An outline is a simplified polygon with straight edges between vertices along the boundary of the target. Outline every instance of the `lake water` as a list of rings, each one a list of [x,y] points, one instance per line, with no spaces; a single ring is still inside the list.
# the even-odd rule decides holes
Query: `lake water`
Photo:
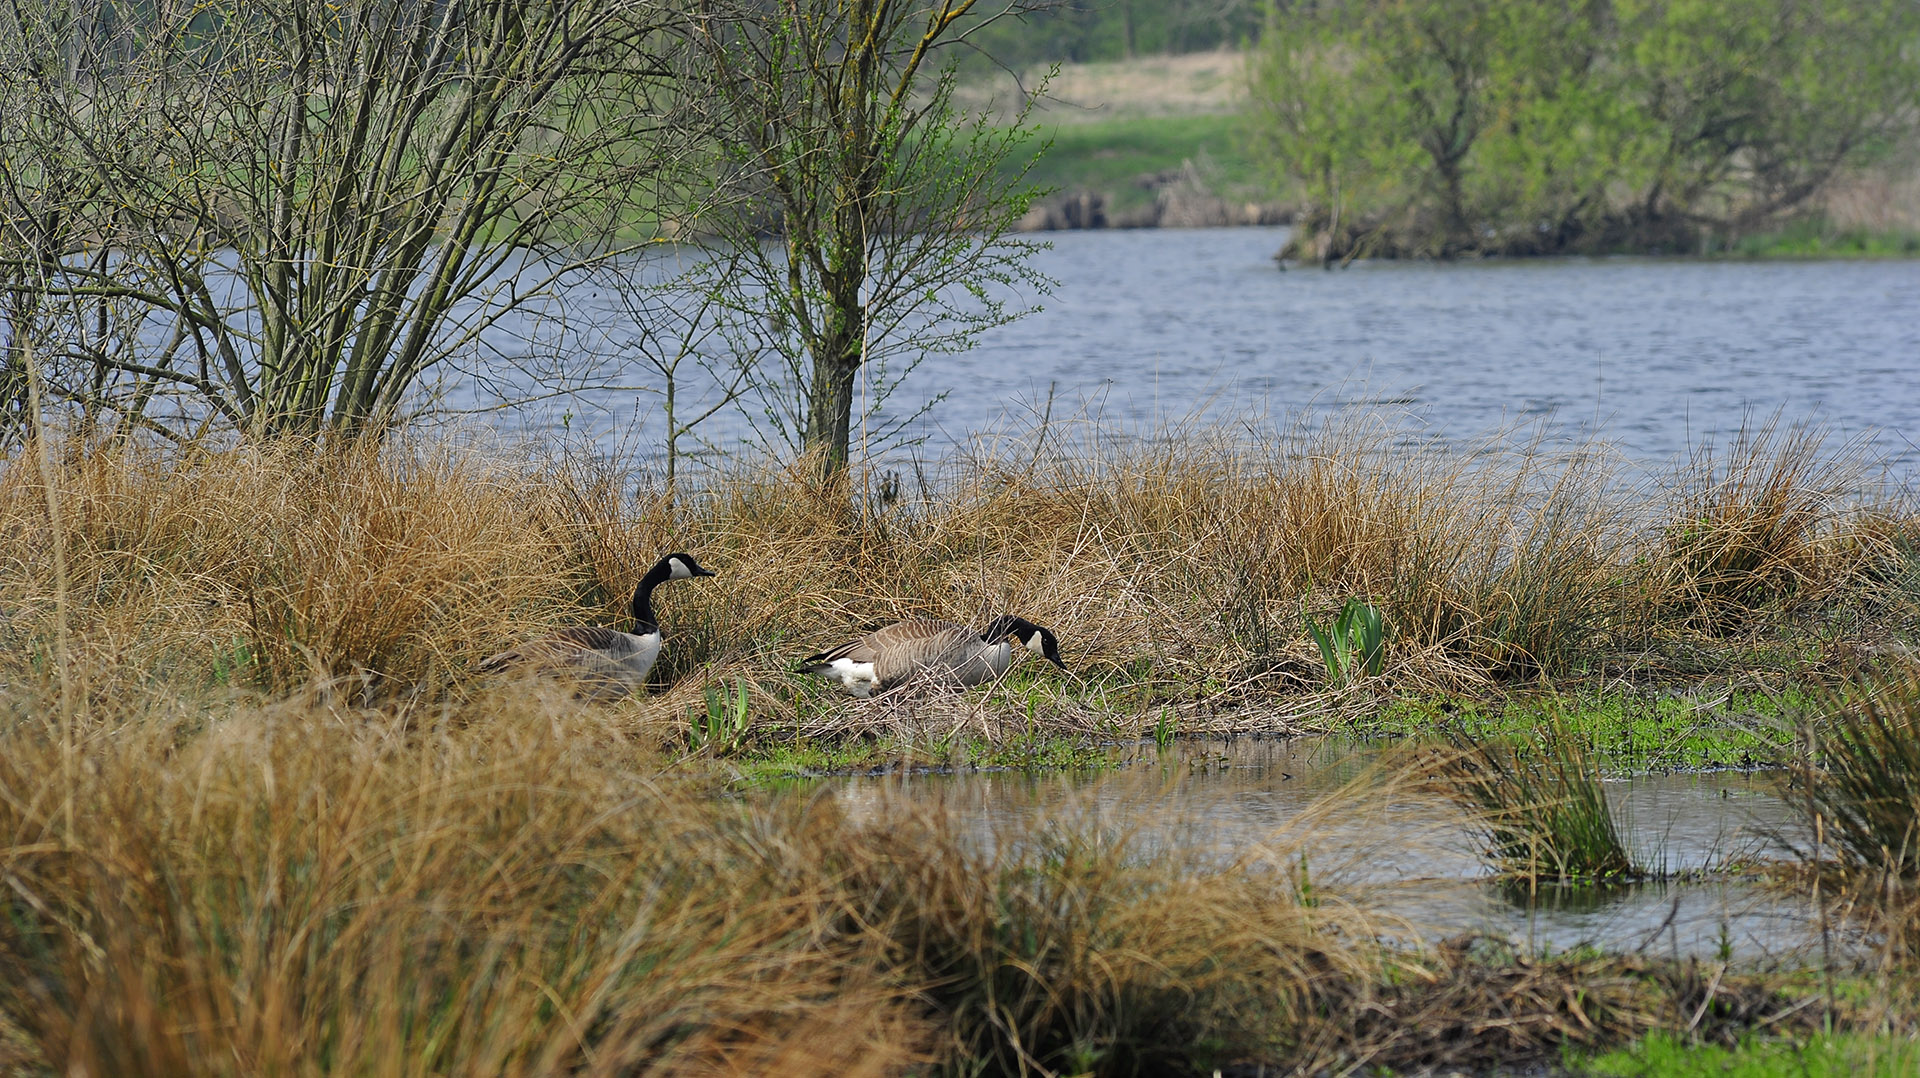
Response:
[[[1028,428],[1051,396],[1053,419],[1092,416],[1121,431],[1148,435],[1190,420],[1251,421],[1254,435],[1279,434],[1301,413],[1358,409],[1389,414],[1414,437],[1460,443],[1518,424],[1544,423],[1550,439],[1604,438],[1642,465],[1656,465],[1774,412],[1827,424],[1837,438],[1866,437],[1902,478],[1912,478],[1920,462],[1920,261],[1708,261],[1642,258],[1359,264],[1342,271],[1277,268],[1271,257],[1285,239],[1284,228],[1058,232],[1035,264],[1059,283],[1036,314],[990,332],[966,355],[933,355],[908,377],[887,406],[896,419],[941,392],[947,397],[912,427],[935,459],[981,432]],[[594,337],[626,389],[559,399],[519,409],[509,422],[539,434],[565,422],[643,455],[656,452],[660,426],[646,374],[620,363],[618,327]],[[724,417],[708,429],[724,447],[741,433]]]
[[[1794,815],[1778,796],[1777,777],[1736,772],[1636,775],[1607,783],[1607,793],[1639,863],[1682,878],[1657,883],[1520,892],[1496,884],[1463,815],[1446,802],[1368,774],[1374,751],[1330,738],[1180,740],[1164,754],[1150,745],[1115,747],[1115,769],[1074,775],[1010,773],[918,774],[828,779],[853,820],[883,819],[897,797],[936,805],[985,845],[1030,832],[1037,821],[1061,820],[1118,834],[1145,854],[1167,843],[1216,851],[1222,862],[1271,849],[1289,860],[1304,854],[1316,886],[1407,922],[1413,931],[1430,940],[1466,932],[1488,933],[1528,948],[1562,950],[1584,944],[1660,955],[1733,956],[1750,963],[1802,957],[1819,942],[1809,903],[1732,869],[1789,856],[1781,841],[1798,834]]]

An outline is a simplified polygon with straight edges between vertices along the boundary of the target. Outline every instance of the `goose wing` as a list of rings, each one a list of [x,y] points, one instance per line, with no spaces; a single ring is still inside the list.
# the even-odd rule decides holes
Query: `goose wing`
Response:
[[[875,673],[883,687],[894,685],[921,671],[949,672],[968,662],[982,646],[978,632],[966,626],[938,619],[913,619],[888,626],[868,636],[874,656]]]
[[[980,644],[978,633],[966,626],[939,619],[911,619],[885,626],[856,639],[803,660],[801,669],[818,673],[826,671],[839,662],[871,666],[873,676],[883,688],[898,683],[922,668],[951,668],[969,659]]]
[[[640,640],[632,635],[605,627],[567,627],[548,635],[495,654],[481,661],[475,668],[481,672],[497,672],[516,667],[533,666],[542,668],[575,667],[595,669],[606,660],[621,661],[639,650]]]

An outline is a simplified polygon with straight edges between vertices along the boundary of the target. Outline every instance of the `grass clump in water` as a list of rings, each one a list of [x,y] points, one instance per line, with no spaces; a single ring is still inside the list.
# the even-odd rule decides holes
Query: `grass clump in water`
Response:
[[[1441,789],[1469,810],[1473,827],[1482,835],[1489,858],[1510,879],[1530,886],[1541,883],[1594,883],[1631,879],[1647,875],[1630,854],[1606,795],[1596,761],[1578,740],[1556,725],[1533,742],[1504,738],[1473,742],[1458,738],[1436,766]]]
[[[1920,675],[1912,674],[1882,682],[1841,708],[1815,732],[1820,768],[1807,774],[1808,802],[1826,842],[1836,849],[1847,867],[1903,881],[1920,877]]]
[[[995,835],[995,852],[982,856],[936,819],[921,815],[882,831],[877,856],[849,881],[852,892],[870,897],[862,910],[918,978],[939,1017],[948,1058],[964,1062],[955,1072],[998,1074],[1132,1074],[1201,1071],[1235,1059],[1282,1057],[1291,1031],[1375,981],[1384,955],[1356,943],[1369,928],[1350,906],[1302,901],[1284,868],[1209,864],[1202,851],[1167,850],[1147,857],[1130,824],[1057,824],[1036,833]]]

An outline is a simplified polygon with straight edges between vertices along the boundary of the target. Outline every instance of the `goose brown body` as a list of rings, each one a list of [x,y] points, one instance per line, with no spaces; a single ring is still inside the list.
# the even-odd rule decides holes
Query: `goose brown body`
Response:
[[[475,669],[487,674],[511,670],[558,675],[576,683],[578,695],[592,702],[605,702],[621,698],[640,689],[657,658],[663,641],[662,633],[635,634],[604,627],[568,627],[485,658]]]
[[[857,696],[868,696],[917,677],[971,686],[1001,676],[1011,668],[1015,657],[1013,641],[1064,668],[1052,633],[1021,618],[1005,615],[995,619],[984,632],[954,622],[928,618],[911,619],[887,625],[852,641],[802,660],[801,671],[836,680],[844,691]]]

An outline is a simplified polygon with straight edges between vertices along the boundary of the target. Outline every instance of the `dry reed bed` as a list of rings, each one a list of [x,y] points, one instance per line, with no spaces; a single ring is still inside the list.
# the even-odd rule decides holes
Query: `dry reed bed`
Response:
[[[1409,932],[1319,869],[1309,898],[1292,870],[1307,847],[1281,839],[1226,862],[1205,847],[1136,842],[1136,828],[1167,826],[1164,805],[1117,817],[1063,812],[980,836],[933,804],[889,799],[856,820],[830,794],[718,798],[698,774],[674,776],[612,711],[583,712],[557,691],[380,712],[353,707],[349,694],[312,686],[280,702],[59,714],[57,700],[10,692],[0,707],[0,1012],[24,1033],[35,1065],[72,1075],[459,1075],[1176,1073],[1258,1061],[1315,1073],[1331,1067],[1553,1058],[1565,1044],[1608,1045],[1661,1027],[1724,1035],[1719,1002],[1738,1001],[1742,1026],[1794,1013],[1776,978],[1729,974],[1688,980],[1687,969],[1632,959],[1497,960],[1463,947],[1421,953],[1391,950],[1375,940]]]
[[[576,459],[540,460],[395,439],[382,448],[94,449],[63,441],[48,500],[33,452],[0,465],[0,673],[44,670],[62,645],[93,692],[113,692],[108,682],[233,683],[283,694],[314,678],[358,678],[374,702],[462,689],[473,660],[511,641],[569,621],[618,622],[634,577],[661,551],[688,548],[722,575],[659,593],[670,642],[660,670],[668,713],[698,704],[702,683],[748,681],[756,710],[788,728],[814,721],[821,696],[786,674],[795,657],[896,617],[926,615],[977,622],[1006,609],[1055,628],[1077,677],[1059,683],[1051,711],[1082,722],[1089,706],[1147,716],[1160,702],[1203,699],[1260,704],[1324,685],[1300,618],[1358,596],[1381,606],[1391,631],[1386,682],[1406,689],[1469,689],[1537,675],[1572,678],[1679,637],[1711,640],[1848,595],[1910,629],[1920,588],[1920,529],[1904,503],[1858,504],[1859,460],[1805,430],[1760,426],[1718,453],[1698,455],[1658,490],[1625,488],[1603,452],[1555,456],[1523,443],[1452,455],[1404,449],[1391,428],[1359,421],[1300,433],[1282,449],[1214,435],[1094,446],[1093,451],[953,462],[926,488],[884,505],[811,489],[800,470],[739,470],[672,499],[651,479]]]
[[[89,714],[77,727],[39,719],[53,702],[12,699],[0,741],[0,1005],[60,1074],[896,1074],[912,1062],[980,1062],[1001,1073],[1092,1064],[1111,1074],[1168,1065],[1203,1044],[1228,1057],[1270,1055],[1305,1014],[1374,983],[1381,961],[1364,918],[1342,905],[1301,903],[1283,874],[1171,855],[1148,859],[1101,826],[1040,826],[1000,835],[990,852],[935,809],[894,804],[876,823],[849,824],[831,795],[716,799],[697,778],[676,779],[606,716],[583,715],[559,694],[399,721],[311,689],[271,706],[217,708],[193,721],[167,713]]]

